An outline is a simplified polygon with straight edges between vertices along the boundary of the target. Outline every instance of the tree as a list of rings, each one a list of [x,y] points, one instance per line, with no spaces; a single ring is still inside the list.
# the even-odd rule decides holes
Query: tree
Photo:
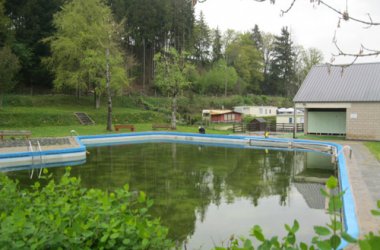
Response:
[[[269,79],[271,67],[271,63],[273,59],[274,47],[274,35],[270,33],[263,33],[262,36],[262,51],[264,67],[263,71],[264,77],[264,79],[261,86],[261,90],[262,90],[264,94],[270,94],[270,84]]]
[[[118,21],[125,19],[124,34],[125,39],[123,41],[124,49],[133,55],[137,59],[138,63],[134,70],[133,75],[143,92],[145,92],[151,84],[154,77],[154,64],[153,60],[154,54],[164,48],[174,47],[177,51],[188,50],[192,47],[192,35],[194,20],[194,10],[191,1],[185,0],[108,0]]]
[[[223,33],[222,44],[222,50],[226,57],[226,51],[228,47],[231,43],[235,42],[241,34],[232,29],[228,29]],[[227,60],[228,62],[228,58],[224,58]]]
[[[57,30],[54,35],[45,40],[51,43],[52,56],[46,60],[48,64],[52,69],[55,75],[54,84],[57,90],[70,89],[75,89],[78,98],[82,92],[93,92],[95,100],[95,105],[98,109],[100,105],[100,97],[104,92],[106,88],[106,82],[107,61],[113,78],[109,79],[113,92],[119,91],[127,82],[122,55],[117,45],[116,26],[113,21],[110,9],[106,6],[102,0],[80,0],[66,3],[61,12],[57,13],[54,18],[54,24]],[[109,59],[106,55],[107,50],[109,50]]]
[[[20,61],[21,69],[18,75],[20,85],[30,88],[30,93],[33,94],[34,89],[51,88],[53,79],[52,75],[47,68],[42,62],[42,58],[50,56],[50,50],[48,45],[43,42],[43,39],[53,34],[55,30],[52,22],[53,18],[53,14],[60,10],[63,4],[67,0],[13,0],[11,1],[5,1],[5,10],[7,15],[11,19],[12,31],[14,37],[10,45],[13,51],[18,57]]]
[[[235,87],[238,80],[238,76],[234,67],[227,66],[227,62],[222,59],[213,64],[211,70],[205,73],[200,80],[202,88],[204,89],[203,93],[222,94],[227,95],[228,91],[231,91]]]
[[[223,56],[222,51],[222,47],[221,34],[219,29],[217,27],[214,31],[213,29],[213,34],[212,51],[212,58],[213,62],[219,61]]]
[[[0,109],[2,108],[3,100],[3,95],[9,91],[14,87],[15,83],[14,78],[15,76],[18,72],[20,68],[20,64],[17,56],[12,53],[11,49],[7,46],[0,48],[0,59],[1,57],[0,64]]]
[[[248,33],[239,36],[236,40],[229,45],[226,50],[226,56],[228,59],[228,63],[233,66],[236,70],[241,80],[243,86],[240,86],[240,92],[242,92],[246,87],[249,92],[254,93],[260,93],[260,83],[263,79],[263,62],[260,53],[256,48]]]
[[[9,18],[5,15],[5,11],[4,6],[5,0],[0,0],[0,47],[4,46],[5,44],[9,39],[11,28],[10,30],[11,23]]]
[[[192,70],[192,66],[186,62],[185,54],[184,52],[180,53],[173,48],[162,52],[155,55],[154,60],[156,65],[155,80],[156,85],[163,93],[168,95],[172,100],[172,110],[171,125],[174,130],[176,127],[177,100],[178,95],[186,88],[189,87],[190,83],[186,76],[188,72]]]
[[[54,24],[58,31],[54,36],[47,39],[51,44],[52,56],[47,59],[47,63],[51,66],[56,77],[54,81],[56,89],[75,88],[78,98],[81,91],[93,92],[95,101],[95,107],[100,108],[100,97],[106,90],[107,96],[108,109],[107,120],[107,130],[112,131],[112,92],[116,92],[121,90],[122,86],[127,84],[127,79],[122,55],[118,47],[117,32],[117,26],[113,20],[109,7],[101,0],[79,0],[65,4],[63,10],[54,16]]]
[[[289,97],[291,91],[289,90],[293,87],[290,85],[294,84],[295,73],[294,66],[294,59],[295,55],[293,49],[293,43],[289,32],[287,27],[283,27],[280,36],[275,36],[274,47],[273,59],[271,63],[271,70],[269,78],[273,93],[274,94],[278,94],[282,96]]]
[[[205,21],[203,13],[201,11],[200,15],[199,20],[196,20],[194,28],[194,35],[193,33],[194,39],[194,50],[193,55],[198,64],[204,66],[210,61],[210,53],[211,41],[210,30],[206,22]]]
[[[257,50],[260,50],[258,51],[263,52],[263,38],[260,30],[257,24],[255,24],[254,29],[252,31],[251,36],[255,46],[256,46]]]
[[[294,84],[293,83],[290,89],[290,91],[291,95],[295,95],[297,92],[302,83],[313,66],[322,63],[324,59],[323,58],[323,53],[319,50],[315,48],[312,48],[306,49],[301,46],[295,46],[294,49],[295,58],[294,61],[294,69],[295,73]]]
[[[314,65],[317,65],[322,63],[324,59],[323,54],[321,51],[316,48],[310,48],[306,50],[302,48],[298,60],[296,60],[298,65],[298,78],[301,84],[304,79],[305,79],[308,73]]]

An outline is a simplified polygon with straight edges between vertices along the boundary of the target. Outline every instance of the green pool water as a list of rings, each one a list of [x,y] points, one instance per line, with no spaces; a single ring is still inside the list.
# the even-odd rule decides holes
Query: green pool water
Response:
[[[162,223],[169,228],[170,237],[177,242],[178,248],[195,249],[209,249],[217,245],[225,245],[232,234],[248,236],[250,228],[256,224],[261,225],[266,235],[285,235],[284,224],[292,224],[295,218],[300,222],[301,229],[298,235],[299,240],[309,242],[313,235],[313,225],[324,225],[329,219],[324,210],[325,202],[319,191],[323,186],[319,184],[299,181],[300,177],[313,177],[326,178],[334,174],[331,158],[321,154],[307,152],[264,150],[220,147],[170,143],[144,143],[90,148],[86,164],[72,168],[72,175],[81,177],[84,186],[111,190],[128,183],[132,191],[142,190],[155,201],[151,214],[161,217]],[[25,184],[31,182],[29,170],[6,173]],[[64,167],[49,169],[56,177],[64,173]]]

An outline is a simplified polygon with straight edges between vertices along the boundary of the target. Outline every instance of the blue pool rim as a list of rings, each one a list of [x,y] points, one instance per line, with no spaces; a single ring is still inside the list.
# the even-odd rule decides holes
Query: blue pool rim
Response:
[[[250,140],[287,143],[291,142],[314,145],[332,146],[336,148],[336,152],[342,152],[343,146],[337,143],[316,141],[311,140],[295,139],[273,138],[266,138],[254,136],[240,135],[227,135],[205,134],[174,132],[131,132],[133,133],[114,134],[100,135],[78,136],[74,137],[79,145],[77,148],[71,148],[55,150],[48,150],[40,152],[24,152],[0,154],[0,159],[9,158],[22,157],[36,155],[66,154],[76,152],[86,152],[86,146],[82,140],[116,138],[125,137],[125,138],[132,137],[147,136],[152,135],[184,136],[190,136],[196,138],[210,138],[221,139]],[[349,235],[357,239],[359,236],[359,226],[357,220],[355,205],[352,192],[350,185],[345,157],[343,153],[339,153],[337,158],[338,162],[339,180],[341,190],[344,191],[343,198],[343,214],[345,230]],[[338,249],[343,249],[349,244],[342,239],[342,241]],[[121,143],[114,143],[110,142],[103,145],[123,144]],[[279,148],[275,148],[271,147],[268,149],[277,150],[282,150]],[[229,144],[224,142],[223,144]]]

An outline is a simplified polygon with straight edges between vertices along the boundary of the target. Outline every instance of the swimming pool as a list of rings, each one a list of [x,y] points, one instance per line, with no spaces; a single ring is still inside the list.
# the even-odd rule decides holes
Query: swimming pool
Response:
[[[230,150],[238,149],[248,155],[239,156],[236,160],[254,158],[258,156],[269,159],[277,159],[273,154],[283,154],[282,159],[287,154],[296,154],[292,152],[301,152],[303,154],[309,154],[311,145],[330,149],[336,153],[341,151],[341,146],[336,144],[322,143],[318,143],[301,140],[291,140],[275,139],[265,140],[261,138],[242,136],[203,135],[195,134],[163,132],[153,133],[135,133],[114,135],[94,136],[82,136],[78,138],[83,147],[87,147],[90,151],[90,155],[87,159],[88,162],[96,153],[92,152],[91,150],[98,150],[103,151],[105,147],[97,147],[99,146],[120,145],[116,147],[124,147],[133,146],[115,154],[127,154],[124,152],[133,152],[133,148],[135,148],[143,142],[147,145],[154,141],[161,148],[163,144],[168,145],[184,144],[196,144],[195,149],[188,148],[184,151],[192,151],[199,152],[210,151],[210,148],[226,148]],[[240,209],[252,209],[249,211],[254,211],[255,207],[249,207],[249,203],[255,204],[254,200],[248,200],[243,196],[234,197],[240,202],[237,204],[229,203],[227,197],[229,196],[220,197],[219,203],[209,202],[207,209],[203,211],[203,215],[207,215],[206,219],[202,223],[202,213],[195,213],[192,220],[193,228],[198,228],[202,231],[193,232],[194,238],[201,237],[196,235],[203,235],[202,230],[209,232],[219,217],[227,217],[228,211],[234,210],[241,211],[237,214],[243,213]],[[342,190],[346,190],[344,201],[344,214],[345,224],[349,233],[355,237],[358,235],[358,231],[351,193],[349,189],[344,157],[342,154],[337,154],[339,174]],[[278,197],[273,200],[260,197],[261,203],[268,203],[262,210],[268,210],[275,207],[272,205],[282,199]],[[293,192],[295,196],[302,196],[302,191],[309,188],[287,185],[289,193]],[[258,221],[254,224],[261,224],[259,218],[266,218],[263,214],[252,220],[244,219],[240,222],[234,224],[241,225],[246,220],[248,226],[252,226],[253,221]],[[228,228],[238,230],[234,232],[240,234],[238,228],[233,228],[233,221],[227,221],[223,222],[226,226],[218,226],[218,228]],[[293,151],[288,149],[294,144],[302,145],[301,151]],[[255,176],[245,173],[241,173],[239,178]],[[271,149],[276,149],[267,151],[262,148],[266,145],[271,145]],[[277,220],[277,226],[282,228],[282,221]],[[165,155],[172,155],[173,148],[170,149]],[[214,170],[208,176],[218,176]],[[154,169],[147,169],[149,174],[153,173]],[[307,202],[304,198],[303,206],[308,206]],[[303,209],[301,205],[293,211],[295,211]],[[277,208],[271,212],[278,212],[281,208]],[[106,157],[109,164],[112,157]],[[221,157],[210,157],[210,159],[218,159]],[[190,243],[193,238],[186,238]],[[161,176],[155,179],[166,179]],[[178,145],[176,151],[181,152]],[[245,229],[241,234],[248,233]],[[165,170],[156,170],[159,172],[165,172]],[[254,214],[258,215],[260,212],[256,211]],[[202,145],[201,151],[197,148]],[[292,215],[283,215],[290,218]],[[277,165],[283,164],[278,161]],[[272,187],[281,186],[277,184]],[[204,182],[201,186],[207,185]],[[287,224],[293,221],[286,221]],[[190,162],[192,158],[186,160]],[[82,166],[77,168],[82,170]],[[275,195],[280,195],[280,191]],[[202,225],[210,224],[206,227]],[[103,181],[108,180],[105,177]],[[240,229],[245,227],[239,226]],[[203,176],[208,173],[206,171]],[[215,177],[207,177],[212,179]]]

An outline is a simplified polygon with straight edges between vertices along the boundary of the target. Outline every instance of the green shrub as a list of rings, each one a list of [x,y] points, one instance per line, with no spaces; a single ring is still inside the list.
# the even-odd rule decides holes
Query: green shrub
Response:
[[[17,183],[2,175],[0,177],[0,249],[7,249],[168,249],[172,247],[172,243],[167,238],[167,229],[160,225],[159,220],[150,217],[147,212],[152,203],[143,192],[133,195],[128,189],[128,185],[113,192],[106,192],[96,189],[85,189],[80,187],[80,179],[70,176],[68,169],[57,184],[51,178],[47,178],[47,184],[43,186],[37,181],[30,189],[20,189]]]
[[[228,247],[215,247],[215,250],[252,250],[256,249],[269,250],[275,249],[284,250],[313,250],[317,249],[326,250],[338,249],[343,239],[350,244],[356,244],[358,243],[361,250],[375,250],[379,249],[380,243],[380,236],[372,232],[363,236],[365,238],[358,240],[353,238],[344,231],[342,221],[341,223],[339,213],[342,208],[342,198],[344,191],[335,195],[325,191],[326,190],[321,190],[323,196],[324,196],[329,200],[327,213],[330,215],[330,223],[325,226],[314,226],[314,230],[315,234],[310,245],[297,241],[296,234],[300,230],[299,223],[295,220],[292,226],[286,224],[285,227],[287,234],[284,238],[280,239],[276,236],[270,238],[266,238],[259,225],[255,225],[249,235],[256,239],[259,245],[255,248],[253,243],[250,239],[242,237],[238,238],[239,239],[231,238]],[[326,184],[327,190],[332,190],[338,187],[338,180],[334,177],[330,177]],[[372,210],[371,213],[375,216],[380,216],[380,200],[377,203],[378,210]]]

